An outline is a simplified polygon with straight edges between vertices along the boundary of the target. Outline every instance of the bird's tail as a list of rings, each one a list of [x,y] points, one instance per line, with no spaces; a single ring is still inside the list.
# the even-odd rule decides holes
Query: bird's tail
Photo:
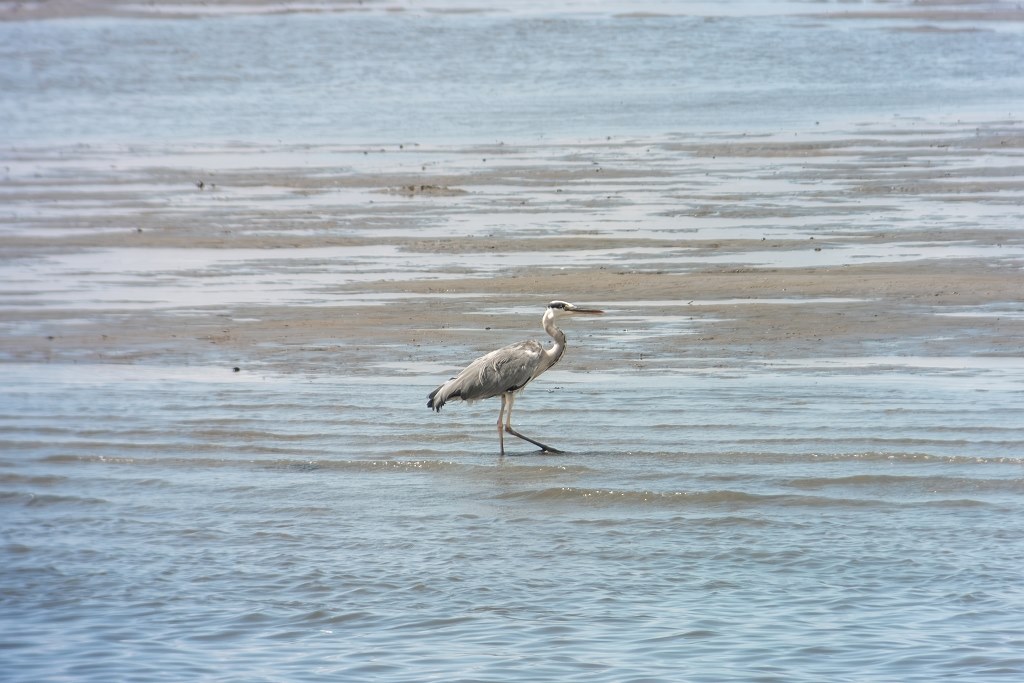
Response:
[[[444,385],[441,385],[431,392],[428,397],[427,407],[438,412],[440,411],[444,403],[443,397],[438,397],[438,394]]]
[[[427,407],[439,412],[445,403],[451,398],[455,398],[459,397],[459,393],[449,394],[446,390],[451,381],[451,380],[439,386],[429,394],[428,398]]]

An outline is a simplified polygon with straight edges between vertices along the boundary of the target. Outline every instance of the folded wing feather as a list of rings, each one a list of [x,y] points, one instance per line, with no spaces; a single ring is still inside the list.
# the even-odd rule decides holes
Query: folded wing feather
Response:
[[[500,395],[506,392],[520,389],[532,379],[543,358],[543,346],[534,339],[517,343],[498,349],[476,359],[455,377],[442,384],[430,394],[428,406],[438,411],[449,400],[457,398],[467,401],[480,400]]]

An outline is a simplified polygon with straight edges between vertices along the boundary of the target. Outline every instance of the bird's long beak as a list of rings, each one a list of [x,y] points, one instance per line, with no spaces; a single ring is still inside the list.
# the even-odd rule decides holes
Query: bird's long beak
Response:
[[[589,309],[585,308],[573,307],[569,312],[576,313],[598,315],[604,314],[604,310],[594,309]]]

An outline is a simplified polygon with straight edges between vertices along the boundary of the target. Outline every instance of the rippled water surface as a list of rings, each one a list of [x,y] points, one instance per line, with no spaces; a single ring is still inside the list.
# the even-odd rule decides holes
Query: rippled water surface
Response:
[[[486,3],[409,3],[398,13],[367,1],[366,11],[297,13],[272,16],[215,16],[199,20],[161,20],[159,7],[145,18],[0,23],[0,59],[8,67],[0,75],[0,108],[8,141],[181,140],[330,140],[416,141],[515,140],[569,136],[756,128],[895,115],[963,115],[969,112],[1012,114],[1020,102],[1024,54],[1018,21],[936,22],[928,18],[893,23],[874,19],[822,21],[827,17],[877,8],[842,2],[622,2],[566,3],[562,9],[530,0],[499,7]]]
[[[523,396],[516,416],[519,428],[569,451],[564,455],[538,455],[526,444],[509,444],[514,455],[498,460],[493,405],[451,406],[431,418],[421,404],[430,386],[420,377],[281,376],[223,369],[110,366],[8,366],[4,368],[0,502],[4,512],[2,592],[7,674],[17,680],[433,680],[865,680],[1014,679],[1024,668],[1020,569],[1024,560],[1024,464],[1020,456],[1024,366],[1011,362],[999,370],[859,366],[837,374],[800,366],[741,373],[586,375],[554,370]]]

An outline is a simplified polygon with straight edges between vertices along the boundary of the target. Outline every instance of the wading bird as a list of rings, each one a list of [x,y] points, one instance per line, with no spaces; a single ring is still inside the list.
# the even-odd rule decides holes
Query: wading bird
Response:
[[[580,308],[573,304],[562,301],[551,301],[546,309],[541,322],[545,331],[555,342],[549,349],[536,340],[521,341],[496,350],[476,359],[457,375],[441,385],[429,394],[427,406],[439,412],[446,402],[455,399],[473,401],[501,396],[502,402],[497,423],[501,456],[504,455],[504,437],[505,432],[538,446],[542,451],[556,453],[560,451],[515,431],[511,425],[512,408],[516,393],[520,391],[531,381],[553,366],[561,357],[566,347],[566,335],[554,324],[557,318],[575,314],[602,315],[602,310]]]

